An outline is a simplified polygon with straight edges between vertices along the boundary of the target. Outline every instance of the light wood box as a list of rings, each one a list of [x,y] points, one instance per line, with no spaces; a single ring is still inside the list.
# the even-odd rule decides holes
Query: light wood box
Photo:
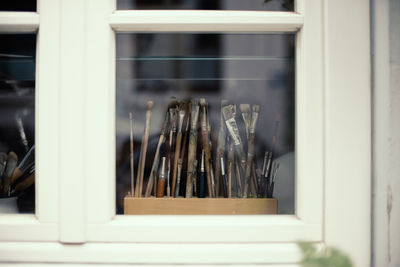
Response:
[[[262,214],[277,214],[277,199],[271,198],[234,198],[230,199],[224,198],[143,198],[125,197],[124,202],[124,214],[131,215],[184,215],[239,215]]]

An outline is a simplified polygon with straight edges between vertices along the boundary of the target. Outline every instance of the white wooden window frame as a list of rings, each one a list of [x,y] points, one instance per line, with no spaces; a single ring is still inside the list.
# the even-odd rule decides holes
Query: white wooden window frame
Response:
[[[369,262],[370,218],[370,118],[369,49],[369,7],[365,1],[357,0],[349,2],[318,0],[296,0],[296,12],[206,11],[115,11],[115,0],[39,0],[37,13],[0,12],[0,32],[38,32],[37,57],[36,107],[37,179],[36,215],[0,215],[0,251],[0,261],[18,261],[18,253],[24,253],[26,262],[127,263],[267,263],[281,264],[298,262],[299,254],[295,241],[308,240],[322,245],[333,244],[345,249],[351,255],[358,266],[365,266]],[[115,216],[115,33],[126,32],[244,32],[251,33],[296,32],[296,214],[292,216]],[[40,244],[40,251],[36,241],[55,241]],[[155,250],[162,251],[156,259],[153,254]],[[111,259],[104,251],[116,253]],[[350,64],[342,64],[351,57]],[[81,244],[70,247],[68,243]]]

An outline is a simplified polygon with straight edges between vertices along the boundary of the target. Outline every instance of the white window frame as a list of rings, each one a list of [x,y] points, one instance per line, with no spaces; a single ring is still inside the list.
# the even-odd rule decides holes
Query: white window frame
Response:
[[[58,89],[59,81],[58,76],[60,71],[59,66],[59,37],[58,28],[59,24],[58,17],[53,11],[58,9],[58,1],[40,0],[37,6],[37,12],[0,12],[0,33],[37,33],[36,52],[35,113],[35,139],[36,147],[41,147],[35,151],[36,165],[35,187],[36,197],[35,203],[36,211],[35,215],[15,214],[0,214],[0,241],[58,241],[58,157],[59,153],[58,146],[59,138],[58,117]]]
[[[256,263],[292,264],[298,262],[300,256],[295,241],[306,240],[323,245],[332,244],[340,247],[350,254],[358,266],[366,266],[369,261],[370,223],[370,114],[369,45],[369,5],[365,1],[357,0],[347,5],[339,1],[315,0],[296,0],[296,12],[206,11],[115,11],[115,0],[40,0],[37,13],[0,12],[1,31],[34,32],[39,29],[37,50],[36,131],[37,152],[36,215],[0,215],[0,251],[0,261],[17,262],[19,253],[25,253],[27,262],[126,263]],[[115,216],[115,32],[139,32],[163,32],[168,31],[191,32],[297,32],[296,57],[296,182],[296,216]],[[32,254],[38,243],[32,241],[55,241],[40,244],[40,252]],[[342,64],[347,58],[352,58],[351,64]],[[152,253],[161,250],[156,259]],[[67,243],[84,244],[71,247]],[[109,252],[115,253],[116,257],[110,258]]]

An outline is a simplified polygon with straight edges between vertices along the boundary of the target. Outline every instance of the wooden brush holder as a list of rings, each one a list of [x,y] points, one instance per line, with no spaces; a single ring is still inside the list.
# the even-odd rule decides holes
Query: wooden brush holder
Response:
[[[153,198],[155,197],[147,198],[124,197],[124,214],[129,215],[241,215],[264,214],[277,214],[277,199],[273,198],[189,198]]]

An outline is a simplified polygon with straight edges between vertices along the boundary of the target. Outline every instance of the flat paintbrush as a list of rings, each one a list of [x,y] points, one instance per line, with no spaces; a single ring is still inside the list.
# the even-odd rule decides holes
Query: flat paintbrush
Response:
[[[182,131],[185,114],[185,112],[184,110],[180,110],[179,112],[178,123],[178,131],[176,139],[175,149],[174,158],[173,172],[172,181],[172,196],[175,196],[175,191],[177,179],[178,163],[179,159],[182,139]]]
[[[186,114],[184,122],[185,128],[183,136],[184,136],[183,139],[182,146],[180,154],[180,159],[182,166],[180,172],[182,173],[179,173],[179,160],[178,163],[178,179],[180,174],[182,176],[184,173],[184,166],[185,162],[184,160],[186,155],[185,155],[188,138],[189,132],[188,133],[189,127],[189,119],[191,106],[189,103],[189,108]],[[177,185],[176,191],[178,191],[178,196],[180,192],[180,186]],[[186,169],[187,167],[187,161],[186,163]],[[184,192],[184,196],[185,194],[187,192]]]
[[[168,128],[169,114],[167,110],[166,115],[161,131],[158,143],[155,154],[151,171],[149,177],[145,193],[145,197],[150,197],[152,188],[155,194],[156,192],[157,183],[156,178],[156,174],[159,164],[159,155],[161,144],[165,142],[165,137]]]
[[[228,132],[231,138],[238,155],[239,156],[242,168],[245,169],[246,161],[246,155],[243,148],[242,141],[240,136],[239,131],[235,118],[233,111],[234,108],[230,105],[222,108],[225,121]]]
[[[222,109],[224,106],[228,105],[228,101],[226,100],[222,100],[221,103],[220,127],[219,129],[217,143],[217,153],[216,158],[217,158],[215,166],[215,179],[218,183],[219,184],[225,184],[225,182],[221,180],[221,161],[223,161],[224,153],[225,155],[226,138],[225,123],[223,118]],[[227,193],[225,192],[226,186],[223,186],[225,187],[220,186],[220,190],[217,193],[220,195],[224,195]]]
[[[197,145],[198,128],[199,106],[197,101],[193,100],[191,107],[191,122],[189,142],[188,155],[187,177],[186,186],[186,198],[192,197],[193,191],[193,186],[197,186],[193,182],[196,175],[196,170],[195,165]]]
[[[171,164],[173,164],[174,153],[175,143],[175,137],[177,126],[177,109],[175,108],[171,108],[169,109],[170,117],[170,124],[169,143],[167,151],[167,196],[170,197],[171,195],[170,179],[171,177]]]
[[[248,140],[249,139],[249,135],[250,121],[250,105],[248,104],[240,104],[239,106],[240,112],[241,110],[243,120],[245,125],[246,132],[246,136]]]
[[[215,186],[212,180],[211,171],[211,154],[209,138],[209,134],[207,124],[206,102],[204,98],[203,98],[201,99],[200,100],[200,105],[202,109],[201,125],[202,143],[204,151],[206,173],[207,175],[207,179],[208,191],[209,197],[214,198],[215,196],[215,190],[214,188]]]
[[[245,183],[243,195],[244,198],[247,198],[249,194],[250,179],[251,179],[252,166],[254,155],[254,149],[255,135],[256,125],[258,120],[259,106],[257,105],[253,105],[253,109],[251,118],[251,122],[249,130],[248,149],[246,166],[245,179]]]

